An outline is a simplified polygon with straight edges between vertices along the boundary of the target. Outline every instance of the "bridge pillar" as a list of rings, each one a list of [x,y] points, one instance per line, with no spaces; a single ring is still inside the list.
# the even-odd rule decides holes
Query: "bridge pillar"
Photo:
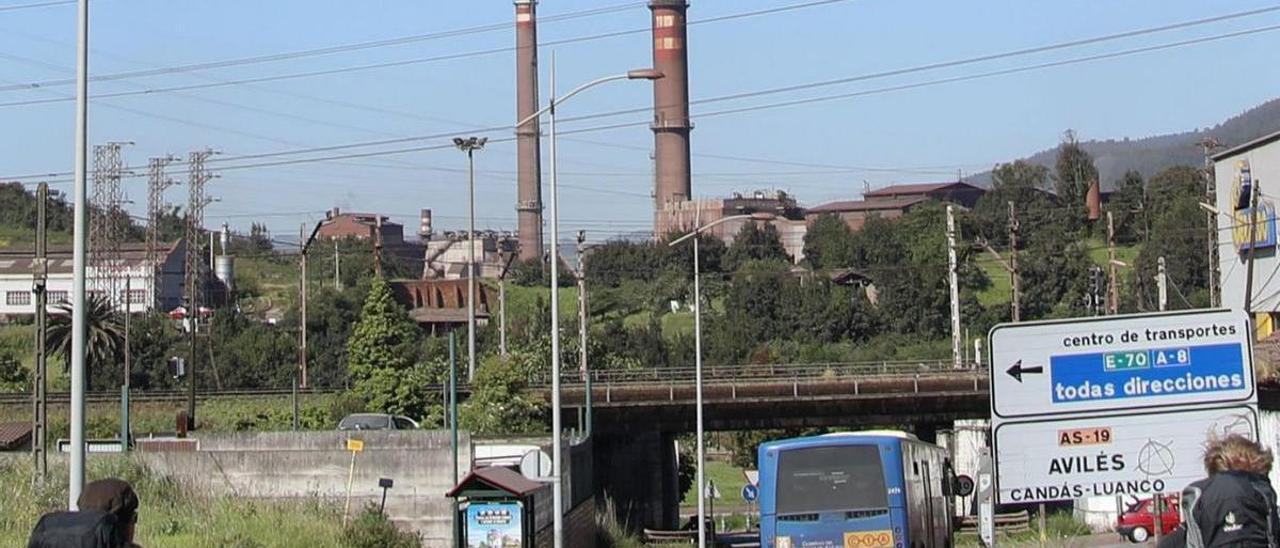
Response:
[[[673,434],[654,431],[619,434],[599,432],[595,444],[595,466],[597,491],[613,500],[619,520],[634,528],[675,529],[679,520],[679,502],[677,464]]]

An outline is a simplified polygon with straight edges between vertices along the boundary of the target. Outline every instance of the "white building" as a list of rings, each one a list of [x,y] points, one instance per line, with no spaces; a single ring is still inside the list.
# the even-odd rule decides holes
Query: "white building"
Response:
[[[1252,211],[1247,205],[1250,190],[1255,184],[1260,190],[1255,247],[1252,311],[1257,321],[1258,339],[1266,338],[1277,330],[1277,321],[1280,317],[1280,277],[1274,274],[1280,270],[1280,260],[1277,256],[1277,235],[1276,204],[1280,191],[1280,131],[1219,153],[1213,156],[1216,197],[1220,283],[1223,308],[1244,310],[1244,293],[1248,278],[1249,236]]]
[[[183,296],[184,270],[184,245],[180,243],[162,245],[158,252],[159,273],[147,263],[145,246],[141,244],[124,244],[122,249],[123,269],[117,295],[122,310],[127,297],[132,311],[147,311],[157,305],[163,310],[170,310],[181,305]],[[31,248],[0,249],[0,316],[30,315],[35,313],[34,280],[35,255]],[[73,283],[73,260],[71,247],[51,247],[48,251],[48,275],[46,287],[50,311],[59,303],[69,302]],[[105,291],[94,268],[89,266],[87,291],[100,294]],[[160,283],[154,295],[152,285],[157,273]],[[129,295],[125,294],[125,276],[129,281]]]
[[[515,240],[510,234],[477,231],[476,238],[468,239],[465,232],[457,233],[446,233],[443,238],[426,241],[423,279],[460,279],[466,277],[466,265],[470,259],[473,247],[478,278],[497,278],[502,274],[515,250]]]

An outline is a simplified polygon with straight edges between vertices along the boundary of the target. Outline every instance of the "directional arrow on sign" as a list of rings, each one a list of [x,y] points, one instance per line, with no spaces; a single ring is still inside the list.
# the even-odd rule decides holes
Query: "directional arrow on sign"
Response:
[[[1021,360],[1017,360],[1006,372],[1011,376],[1021,383],[1023,374],[1039,374],[1043,373],[1043,366],[1033,366],[1023,367]]]

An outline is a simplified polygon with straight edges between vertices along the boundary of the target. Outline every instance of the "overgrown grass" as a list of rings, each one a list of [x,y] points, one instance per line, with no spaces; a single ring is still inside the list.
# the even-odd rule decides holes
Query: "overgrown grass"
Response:
[[[34,350],[35,330],[34,325],[26,324],[8,324],[0,328],[0,354],[8,353],[17,358],[21,364],[29,369],[33,367],[34,361]]]
[[[725,461],[713,460],[707,460],[705,473],[708,482],[714,482],[716,489],[720,492],[721,498],[715,500],[714,504],[718,507],[723,504],[727,506],[744,504],[740,492],[746,482],[746,478],[743,469]],[[685,495],[681,503],[683,507],[696,507],[697,502],[696,493],[696,488],[691,488]]]
[[[1046,516],[1045,536],[1046,546],[1077,546],[1073,540],[1077,537],[1090,535],[1091,532],[1087,525],[1077,520],[1068,512],[1055,512]],[[1012,535],[997,532],[998,541],[1001,546],[1040,546],[1040,538],[1039,521],[1036,516],[1032,514],[1030,522],[1031,531]],[[976,534],[967,533],[957,536],[957,546],[980,546]]]
[[[141,499],[137,543],[149,547],[231,547],[248,548],[286,546],[335,547],[344,546],[340,512],[337,506],[318,499],[288,502],[247,500],[211,496],[195,492],[171,480],[151,474],[140,463],[128,456],[94,456],[89,462],[88,479],[116,477],[130,481]],[[28,459],[0,459],[0,500],[4,500],[4,509],[0,514],[0,546],[23,546],[40,515],[46,512],[64,509],[67,503],[66,466],[54,466],[47,485],[32,485],[32,468]]]

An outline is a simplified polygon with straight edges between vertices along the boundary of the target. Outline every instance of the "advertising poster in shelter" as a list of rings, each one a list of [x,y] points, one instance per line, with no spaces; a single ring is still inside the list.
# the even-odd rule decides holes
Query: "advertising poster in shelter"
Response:
[[[522,510],[520,502],[472,502],[466,511],[466,548],[520,548],[523,542],[522,529]]]

